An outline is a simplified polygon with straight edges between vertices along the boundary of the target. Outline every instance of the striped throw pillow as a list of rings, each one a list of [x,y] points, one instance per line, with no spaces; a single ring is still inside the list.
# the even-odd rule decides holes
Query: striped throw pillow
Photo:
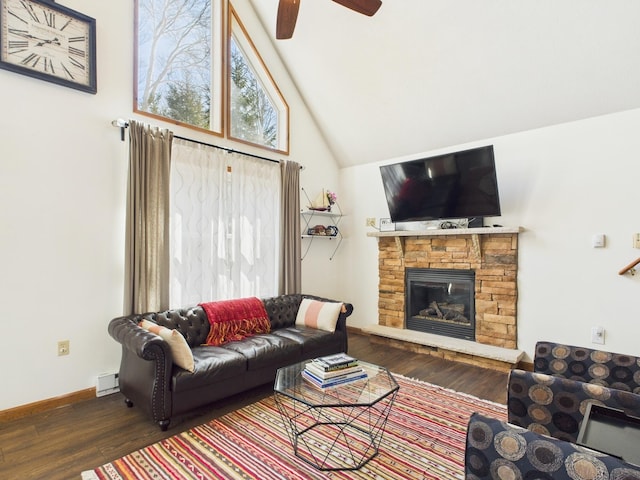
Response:
[[[301,303],[297,315],[295,324],[298,326],[304,326],[314,328],[331,332],[335,331],[336,326],[339,315],[343,307],[343,303],[325,302],[304,298]]]

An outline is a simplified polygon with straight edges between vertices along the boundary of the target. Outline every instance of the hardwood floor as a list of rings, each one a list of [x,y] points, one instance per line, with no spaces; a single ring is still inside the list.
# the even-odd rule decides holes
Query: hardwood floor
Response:
[[[82,471],[91,469],[155,442],[254,402],[272,393],[272,385],[265,386],[208,407],[185,418],[173,419],[168,431],[163,432],[136,408],[126,408],[120,393],[88,400],[6,423],[0,426],[0,479],[39,479],[56,480],[79,479]],[[418,379],[500,403],[506,403],[507,374],[451,362],[432,357],[370,343],[368,336],[351,333],[349,353],[357,358],[387,367],[391,372]]]

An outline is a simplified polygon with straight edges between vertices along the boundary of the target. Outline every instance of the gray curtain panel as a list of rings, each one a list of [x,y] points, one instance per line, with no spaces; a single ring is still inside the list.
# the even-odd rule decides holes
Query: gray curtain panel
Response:
[[[135,121],[130,121],[129,167],[128,178],[126,224],[124,314],[142,313],[152,311],[159,311],[169,308],[169,267],[170,263],[169,250],[169,210],[170,162],[173,133],[166,129],[160,129],[141,124]]]
[[[301,239],[300,206],[300,164],[290,161],[282,161],[281,166],[282,177],[281,216],[281,256],[279,282],[279,295],[301,293]]]

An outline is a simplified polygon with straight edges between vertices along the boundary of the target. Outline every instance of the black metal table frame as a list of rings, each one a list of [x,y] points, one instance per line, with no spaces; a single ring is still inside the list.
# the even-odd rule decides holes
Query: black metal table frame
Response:
[[[388,417],[399,389],[397,384],[370,403],[350,403],[332,400],[340,397],[341,389],[355,388],[359,384],[367,388],[368,380],[361,380],[353,383],[337,387],[326,394],[328,402],[324,403],[325,394],[318,393],[323,399],[319,404],[311,404],[303,398],[274,390],[275,401],[285,425],[295,455],[306,463],[322,471],[357,470],[361,468],[378,454]]]

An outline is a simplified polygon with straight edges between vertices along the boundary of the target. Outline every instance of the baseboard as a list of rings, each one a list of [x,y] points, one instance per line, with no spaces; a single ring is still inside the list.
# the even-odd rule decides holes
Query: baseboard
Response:
[[[359,327],[347,326],[347,332],[349,333],[353,333],[365,335],[370,335],[370,334],[365,332]]]
[[[75,392],[65,395],[36,402],[1,411],[0,412],[0,423],[15,420],[39,413],[93,398],[96,398],[96,387],[91,388]]]
[[[520,361],[517,368],[518,368],[522,370],[533,372],[534,370],[534,364],[529,362]]]

